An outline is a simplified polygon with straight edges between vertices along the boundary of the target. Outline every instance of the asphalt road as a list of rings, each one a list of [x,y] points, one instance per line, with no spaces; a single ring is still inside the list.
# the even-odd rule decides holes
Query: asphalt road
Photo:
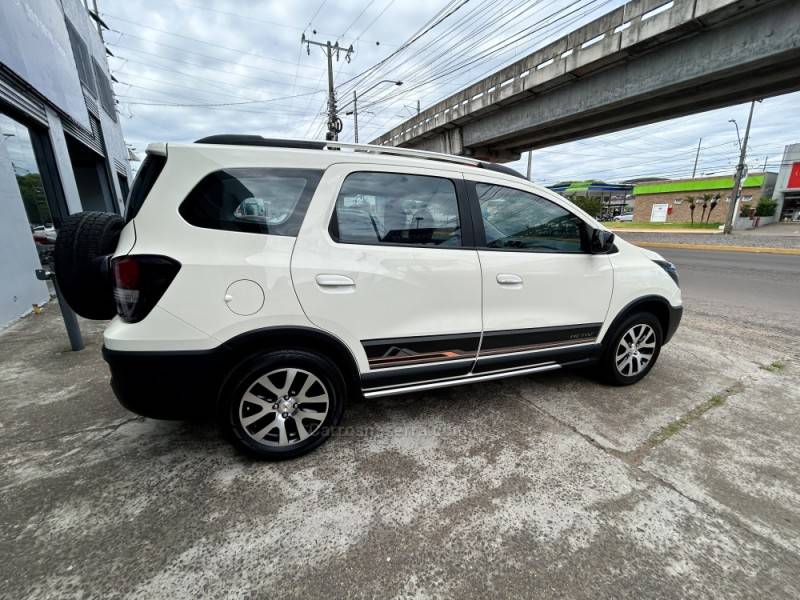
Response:
[[[800,311],[800,256],[771,254],[663,249],[653,249],[677,266],[685,303],[700,302],[706,304],[718,303],[745,311],[762,308],[774,314],[797,316]]]

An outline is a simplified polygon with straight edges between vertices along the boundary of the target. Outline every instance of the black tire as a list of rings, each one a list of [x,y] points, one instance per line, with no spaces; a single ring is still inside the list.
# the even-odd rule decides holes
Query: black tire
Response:
[[[603,353],[598,368],[598,374],[602,380],[611,385],[622,386],[634,384],[647,375],[656,363],[659,356],[663,340],[663,332],[660,322],[652,313],[640,312],[631,315],[618,324],[615,328],[607,337],[608,342],[604,344]],[[621,346],[623,336],[627,336],[625,343],[630,345],[632,338],[632,332],[640,332],[641,337],[647,333],[646,341],[640,341],[638,345],[633,345],[633,349],[639,351],[629,352],[633,356],[628,356],[629,351]],[[635,373],[633,365],[643,365]],[[649,345],[652,341],[652,353]],[[618,366],[621,360],[623,367]],[[646,358],[646,364],[641,364]],[[626,363],[627,358],[632,359]]]
[[[311,451],[326,441],[341,420],[346,389],[344,378],[335,364],[324,356],[301,350],[269,352],[246,360],[236,368],[223,386],[218,403],[218,421],[223,433],[238,450],[255,458],[269,460],[282,460],[298,457]],[[273,388],[291,385],[286,389],[297,402],[297,408],[283,419],[283,425],[278,428],[278,420],[282,419],[280,411],[287,408],[279,403],[282,397],[259,384],[269,373],[275,373],[270,380]],[[309,379],[303,372],[317,379],[327,397],[327,411],[323,420],[307,420],[298,416],[312,410],[321,414],[323,403],[313,401],[322,397],[316,383],[311,384],[304,397],[311,400],[301,400],[299,392]],[[288,376],[282,380],[280,372],[285,369],[298,369],[293,382],[288,381]],[[246,392],[255,395],[260,404],[254,404],[244,398]],[[281,427],[286,433],[288,445],[281,445]],[[303,439],[297,424],[297,420],[308,437]],[[256,420],[245,425],[242,420],[248,418]]]
[[[54,263],[56,279],[64,299],[77,314],[89,319],[103,320],[112,318],[116,313],[110,276],[103,271],[100,258],[114,253],[124,222],[120,216],[112,213],[96,212],[87,211],[71,215],[65,219],[57,234],[54,252]]]

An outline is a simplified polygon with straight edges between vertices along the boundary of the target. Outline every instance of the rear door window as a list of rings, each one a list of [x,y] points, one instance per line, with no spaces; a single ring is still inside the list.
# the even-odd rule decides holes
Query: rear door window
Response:
[[[455,247],[462,246],[461,230],[456,189],[452,180],[433,176],[365,171],[352,173],[345,179],[337,199],[335,211],[331,222],[330,233],[334,240],[344,243]]]
[[[311,199],[321,177],[322,171],[304,169],[256,168],[231,168],[214,172],[204,177],[189,194],[180,206],[179,212],[188,223],[199,227],[223,230],[289,236],[296,236],[299,230]]]

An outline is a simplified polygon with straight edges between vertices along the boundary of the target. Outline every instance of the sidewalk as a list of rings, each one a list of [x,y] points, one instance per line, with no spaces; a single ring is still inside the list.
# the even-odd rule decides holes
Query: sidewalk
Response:
[[[632,233],[652,233],[660,235],[673,233],[682,234],[701,235],[705,234],[718,235],[722,233],[719,230],[707,229],[674,228],[666,229],[638,228],[617,228],[610,224],[607,229],[609,229],[617,234]]]
[[[640,246],[658,248],[672,248],[717,251],[740,252],[751,252],[800,255],[800,237],[768,235],[762,234],[756,235],[744,232],[735,232],[729,236],[717,233],[692,233],[652,231],[646,233],[642,232],[626,230],[627,231],[615,231],[616,235],[629,242]]]

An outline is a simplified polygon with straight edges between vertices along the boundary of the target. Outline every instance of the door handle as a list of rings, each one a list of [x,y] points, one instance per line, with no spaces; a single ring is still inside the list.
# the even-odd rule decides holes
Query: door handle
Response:
[[[501,273],[496,276],[497,283],[503,285],[509,285],[522,284],[523,282],[522,277],[516,274]]]
[[[334,274],[318,274],[315,279],[318,285],[325,287],[342,287],[355,286],[354,280],[346,276]]]

